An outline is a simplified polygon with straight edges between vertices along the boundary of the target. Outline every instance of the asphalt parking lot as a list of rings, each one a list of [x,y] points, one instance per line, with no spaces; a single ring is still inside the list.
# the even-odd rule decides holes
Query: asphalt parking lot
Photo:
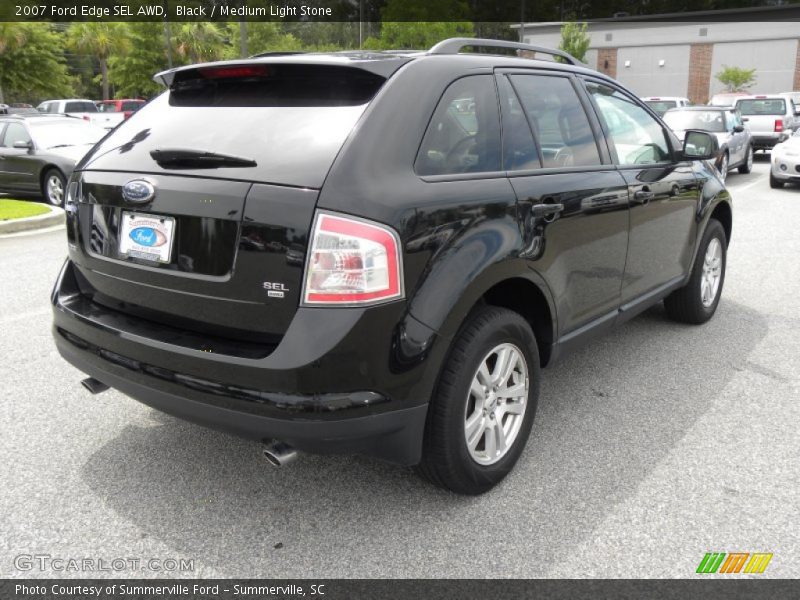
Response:
[[[163,576],[256,577],[690,577],[707,551],[774,553],[764,577],[796,577],[800,569],[800,475],[800,188],[769,189],[767,159],[759,155],[751,175],[730,174],[728,182],[734,197],[734,226],[723,298],[715,319],[700,328],[671,323],[660,305],[545,372],[534,434],[513,474],[495,490],[479,498],[457,497],[424,484],[411,472],[364,458],[304,456],[286,468],[275,470],[260,456],[259,445],[194,426],[154,411],[114,391],[92,397],[78,384],[83,375],[59,358],[50,337],[49,290],[66,253],[64,230],[0,239],[0,354],[3,358],[0,409],[0,577]],[[45,555],[66,559],[194,559],[192,572],[130,570],[94,572],[19,569],[19,555]]]

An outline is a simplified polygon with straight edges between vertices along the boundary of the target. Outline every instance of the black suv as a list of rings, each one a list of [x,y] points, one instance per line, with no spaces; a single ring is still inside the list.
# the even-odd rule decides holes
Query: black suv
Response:
[[[68,184],[68,258],[53,291],[55,341],[62,357],[91,376],[83,383],[94,392],[111,387],[167,413],[266,442],[266,457],[280,464],[299,450],[326,453],[361,453],[416,468],[430,481],[460,493],[481,494],[501,480],[519,458],[532,427],[542,366],[663,299],[670,317],[699,324],[713,316],[721,295],[732,222],[730,197],[710,164],[719,147],[708,133],[688,131],[683,146],[647,106],[617,83],[558,51],[494,40],[453,39],[424,52],[284,55],[176,68],[156,76],[170,89],[125,121],[85,157]],[[557,57],[559,61],[462,52],[466,47],[533,52]]]

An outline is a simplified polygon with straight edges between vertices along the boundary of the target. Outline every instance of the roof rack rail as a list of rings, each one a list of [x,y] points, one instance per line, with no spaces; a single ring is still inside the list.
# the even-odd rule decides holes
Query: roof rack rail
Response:
[[[487,48],[508,48],[520,50],[524,50],[551,55],[555,57],[560,57],[570,64],[578,66],[584,66],[584,63],[564,51],[517,42],[501,40],[474,38],[450,38],[436,44],[427,53],[437,55],[446,54],[458,54],[464,47]]]

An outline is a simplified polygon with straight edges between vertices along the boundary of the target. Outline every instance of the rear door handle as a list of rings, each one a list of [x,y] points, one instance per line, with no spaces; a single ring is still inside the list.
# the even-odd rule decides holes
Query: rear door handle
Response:
[[[539,218],[556,215],[560,213],[564,210],[564,205],[559,203],[552,204],[537,204],[532,206],[532,217]]]
[[[645,205],[646,204],[655,197],[655,193],[649,190],[639,190],[634,193],[634,203]]]

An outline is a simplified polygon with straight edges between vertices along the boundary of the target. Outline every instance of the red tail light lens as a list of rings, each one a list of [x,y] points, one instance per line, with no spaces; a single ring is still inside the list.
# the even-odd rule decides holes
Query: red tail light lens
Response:
[[[363,220],[319,212],[314,225],[307,264],[303,298],[306,305],[356,304],[360,305],[382,302],[403,297],[402,266],[399,238],[393,230],[385,226]]]
[[[774,125],[774,132],[782,132],[784,124],[782,119],[776,119]]]
[[[270,67],[262,65],[254,65],[250,66],[211,67],[199,69],[199,74],[203,77],[207,79],[245,78],[252,77],[266,76],[270,74]]]
[[[82,118],[83,120],[90,121],[90,117],[87,115],[83,115]]]

